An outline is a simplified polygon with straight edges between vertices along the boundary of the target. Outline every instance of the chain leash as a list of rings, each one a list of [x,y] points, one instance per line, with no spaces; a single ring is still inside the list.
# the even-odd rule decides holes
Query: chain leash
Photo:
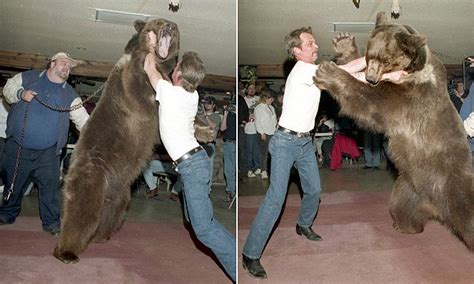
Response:
[[[103,85],[96,90],[93,94],[83,101],[82,102],[72,106],[68,108],[59,108],[49,105],[36,96],[33,98],[37,101],[42,105],[47,108],[54,111],[59,112],[69,112],[74,111],[83,107],[84,103],[88,102],[90,100],[98,94],[104,89],[106,83],[103,84]]]
[[[15,184],[19,169],[21,152],[22,150],[22,146],[24,138],[24,133],[26,126],[27,118],[30,102],[27,102],[26,105],[25,112],[23,120],[22,127],[20,134],[20,140],[18,144],[18,149],[15,163],[15,167],[13,175],[11,184],[7,191],[4,192],[3,197],[3,203],[6,204],[9,200],[13,193]],[[40,104],[49,109],[53,111],[60,112],[69,112],[74,111],[84,106],[83,104],[99,94],[105,87],[106,83],[105,83],[95,91],[92,96],[90,96],[82,102],[72,106],[69,108],[58,108],[51,106],[47,104],[36,96],[34,97]]]
[[[6,204],[9,200],[13,192],[17,177],[19,168],[21,151],[22,151],[22,147],[24,136],[24,131],[25,131],[28,112],[29,111],[30,101],[26,104],[22,127],[20,134],[20,140],[18,145],[18,149],[16,158],[14,172],[10,186],[6,192],[3,196],[3,203]]]

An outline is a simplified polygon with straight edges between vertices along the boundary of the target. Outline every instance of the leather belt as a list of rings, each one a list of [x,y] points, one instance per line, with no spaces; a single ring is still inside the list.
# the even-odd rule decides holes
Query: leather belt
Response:
[[[285,133],[291,134],[301,138],[302,137],[310,137],[310,133],[308,132],[297,132],[283,127],[279,125],[277,129]]]
[[[176,168],[178,164],[190,158],[196,153],[205,149],[201,146],[199,146],[192,149],[184,154],[179,158],[177,160],[173,161],[173,164]]]

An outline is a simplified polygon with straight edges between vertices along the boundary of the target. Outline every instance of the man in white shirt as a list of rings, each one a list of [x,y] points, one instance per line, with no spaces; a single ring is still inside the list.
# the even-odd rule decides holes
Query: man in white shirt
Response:
[[[318,47],[312,34],[311,27],[305,27],[293,31],[285,38],[288,55],[298,61],[286,80],[282,113],[277,130],[270,142],[269,149],[271,156],[271,166],[270,185],[252,226],[243,249],[243,266],[252,277],[263,279],[268,276],[259,261],[266,243],[282,208],[288,188],[290,170],[293,165],[298,169],[300,177],[303,193],[300,211],[296,226],[296,233],[303,236],[312,241],[320,241],[323,239],[310,228],[318,211],[321,187],[314,146],[309,132],[313,129],[320,99],[320,90],[313,84],[313,77],[318,67],[314,63],[318,56]],[[361,58],[345,66],[345,70],[351,73],[358,71],[365,67],[365,60]]]
[[[208,195],[210,179],[210,161],[205,151],[198,143],[194,136],[194,119],[197,113],[199,96],[196,89],[203,79],[205,74],[203,63],[197,54],[193,52],[186,52],[174,70],[172,76],[173,84],[163,79],[161,75],[156,69],[156,60],[154,52],[150,52],[145,59],[144,68],[156,93],[156,98],[159,102],[159,114],[160,136],[163,143],[174,163],[176,170],[180,173],[183,184],[184,207],[193,229],[198,239],[206,246],[212,250],[230,277],[235,281],[236,270],[235,239],[213,216],[213,211],[211,201]],[[150,42],[156,43],[156,36],[153,32],[149,32]]]
[[[245,124],[244,128],[245,136],[245,154],[248,168],[247,177],[254,177],[261,173],[260,162],[259,144],[255,124],[255,117],[254,110],[257,105],[260,97],[256,95],[256,87],[254,82],[250,82],[246,89],[246,95],[244,98],[249,110],[249,121]]]

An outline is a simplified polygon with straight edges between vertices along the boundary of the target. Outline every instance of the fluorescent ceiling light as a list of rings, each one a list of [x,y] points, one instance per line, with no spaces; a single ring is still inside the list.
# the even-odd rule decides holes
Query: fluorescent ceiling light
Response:
[[[121,11],[116,11],[112,10],[102,9],[95,8],[96,13],[95,14],[95,21],[126,25],[132,25],[137,20],[141,20],[146,22],[152,15],[145,14],[133,13]]]
[[[330,28],[332,32],[350,32],[355,33],[359,32],[362,33],[369,32],[373,30],[375,26],[375,22],[332,22],[328,24],[330,24]]]

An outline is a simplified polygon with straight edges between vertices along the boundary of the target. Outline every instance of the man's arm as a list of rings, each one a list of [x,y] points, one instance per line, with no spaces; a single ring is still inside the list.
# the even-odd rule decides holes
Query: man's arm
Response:
[[[86,109],[82,106],[80,108],[70,112],[70,118],[75,125],[78,131],[81,131],[83,127],[87,121],[89,117],[89,114],[88,114]],[[71,104],[71,107],[80,104],[82,104],[82,101],[80,97],[76,97]]]
[[[351,74],[357,73],[357,72],[361,71],[366,68],[367,64],[366,63],[365,56],[363,57],[361,57],[349,62],[349,63],[342,65],[338,65],[338,67],[342,69]]]
[[[220,127],[220,131],[225,131],[227,128],[227,121],[228,111],[226,110],[224,110],[224,114],[222,122]]]
[[[153,88],[156,92],[156,87],[158,83],[159,80],[163,79],[163,78],[156,68],[156,58],[154,53],[150,52],[146,56],[144,63],[144,70],[148,77]]]
[[[148,77],[153,88],[156,92],[156,87],[160,79],[163,79],[162,75],[160,74],[156,68],[156,57],[154,53],[154,48],[155,50],[157,39],[156,40],[156,35],[153,31],[149,31],[148,34],[149,53],[146,56],[144,63],[144,70]]]
[[[361,57],[359,58],[354,60],[346,64],[342,65],[338,65],[338,67],[344,70],[349,73],[354,77],[359,80],[363,82],[367,82],[365,78],[365,72],[359,72],[366,68],[367,64],[366,63],[365,57]],[[399,70],[401,71],[396,71],[388,73],[383,74],[382,79],[383,80],[398,81],[402,77],[408,74],[407,73],[407,72],[403,70]]]
[[[8,80],[3,90],[3,94],[6,100],[9,104],[13,104],[18,102],[22,99],[29,102],[38,94],[31,90],[25,90],[22,84],[22,73],[17,73],[16,75]]]

